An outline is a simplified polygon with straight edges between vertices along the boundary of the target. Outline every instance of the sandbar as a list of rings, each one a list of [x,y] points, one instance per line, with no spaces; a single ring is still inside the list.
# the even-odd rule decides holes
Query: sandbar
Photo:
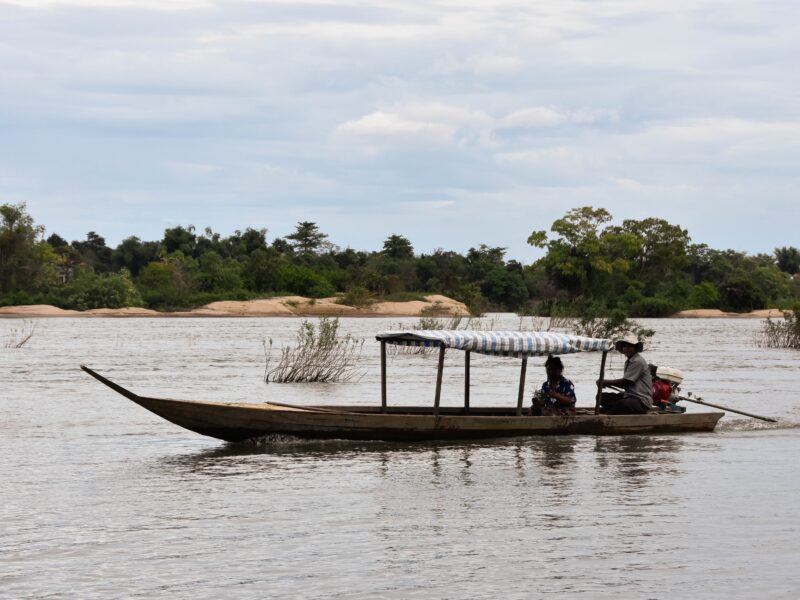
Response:
[[[784,314],[782,310],[774,308],[757,310],[745,313],[725,312],[718,309],[696,309],[681,311],[673,315],[672,318],[757,318],[761,319],[772,318],[783,318]]]
[[[350,306],[338,303],[336,298],[311,299],[299,296],[289,296],[243,301],[218,301],[188,311],[163,312],[137,307],[113,309],[105,308],[82,311],[62,309],[51,305],[29,305],[0,307],[0,317],[208,317],[345,316],[370,317],[405,317],[420,316],[441,317],[470,316],[465,304],[441,295],[428,295],[422,300],[399,302],[379,302],[357,306]]]

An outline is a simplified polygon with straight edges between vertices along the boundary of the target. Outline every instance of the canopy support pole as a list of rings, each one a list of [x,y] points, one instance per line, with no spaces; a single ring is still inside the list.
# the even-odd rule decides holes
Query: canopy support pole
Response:
[[[471,353],[468,349],[465,353],[465,377],[464,400],[464,412],[467,413],[469,412],[470,402],[470,357]]]
[[[518,397],[518,402],[516,412],[516,416],[522,416],[522,408],[524,396],[525,381],[526,377],[527,363],[528,358],[526,354],[522,359],[519,388]]]
[[[440,344],[440,348],[438,364],[435,397],[434,408],[433,415],[438,418],[441,393],[445,348],[444,344]]]
[[[607,355],[608,351],[603,350],[602,354],[600,372],[598,383],[597,387],[598,387],[596,398],[595,415],[599,414],[600,410],[600,402],[601,404],[603,386],[602,382],[604,378],[604,374]]]
[[[385,413],[387,410],[387,395],[386,372],[386,342],[382,339],[380,343],[381,347],[381,413]]]

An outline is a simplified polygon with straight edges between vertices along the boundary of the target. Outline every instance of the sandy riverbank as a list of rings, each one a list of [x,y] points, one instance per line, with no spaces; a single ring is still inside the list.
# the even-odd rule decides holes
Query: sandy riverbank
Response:
[[[225,301],[215,302],[189,311],[163,312],[133,307],[118,309],[96,309],[84,311],[67,310],[48,305],[35,305],[0,307],[0,317],[263,317],[286,316],[337,316],[414,317],[423,315],[434,317],[469,316],[468,308],[462,303],[441,295],[428,295],[424,301],[392,302],[380,302],[360,307],[349,306],[337,303],[335,298],[311,299],[298,296],[279,297],[247,301]]]
[[[772,309],[755,310],[748,313],[742,313],[724,312],[718,309],[697,309],[681,311],[672,316],[672,318],[757,318],[761,319],[770,318],[783,318],[783,311],[774,308]]]
[[[33,305],[0,307],[0,317],[201,317],[251,317],[298,316],[415,317],[423,315],[434,317],[469,316],[468,308],[462,303],[441,295],[429,295],[422,301],[392,302],[380,302],[361,307],[349,306],[337,303],[335,298],[311,299],[298,296],[291,296],[245,301],[219,301],[189,311],[163,312],[135,307],[116,309],[96,309],[84,311],[67,310],[48,305]],[[749,313],[734,313],[713,309],[695,309],[678,312],[671,318],[783,318],[783,312],[778,309],[755,310]]]

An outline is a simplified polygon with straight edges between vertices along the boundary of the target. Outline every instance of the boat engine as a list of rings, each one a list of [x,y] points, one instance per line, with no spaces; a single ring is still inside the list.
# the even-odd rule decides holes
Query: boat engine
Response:
[[[661,413],[684,413],[686,408],[677,405],[679,398],[680,389],[679,385],[683,382],[683,373],[678,369],[670,367],[657,367],[656,365],[650,364],[651,375],[653,380],[653,406]]]

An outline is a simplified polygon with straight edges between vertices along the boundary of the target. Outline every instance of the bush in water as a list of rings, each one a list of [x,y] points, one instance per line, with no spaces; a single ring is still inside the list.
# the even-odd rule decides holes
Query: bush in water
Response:
[[[312,322],[304,320],[301,324],[296,335],[296,345],[283,347],[277,366],[270,369],[272,345],[272,340],[264,340],[266,362],[264,382],[292,383],[303,382],[339,382],[348,381],[361,374],[355,368],[356,362],[362,351],[364,340],[351,337],[350,334],[340,338],[338,332],[339,322],[338,318],[320,317],[316,328]]]

